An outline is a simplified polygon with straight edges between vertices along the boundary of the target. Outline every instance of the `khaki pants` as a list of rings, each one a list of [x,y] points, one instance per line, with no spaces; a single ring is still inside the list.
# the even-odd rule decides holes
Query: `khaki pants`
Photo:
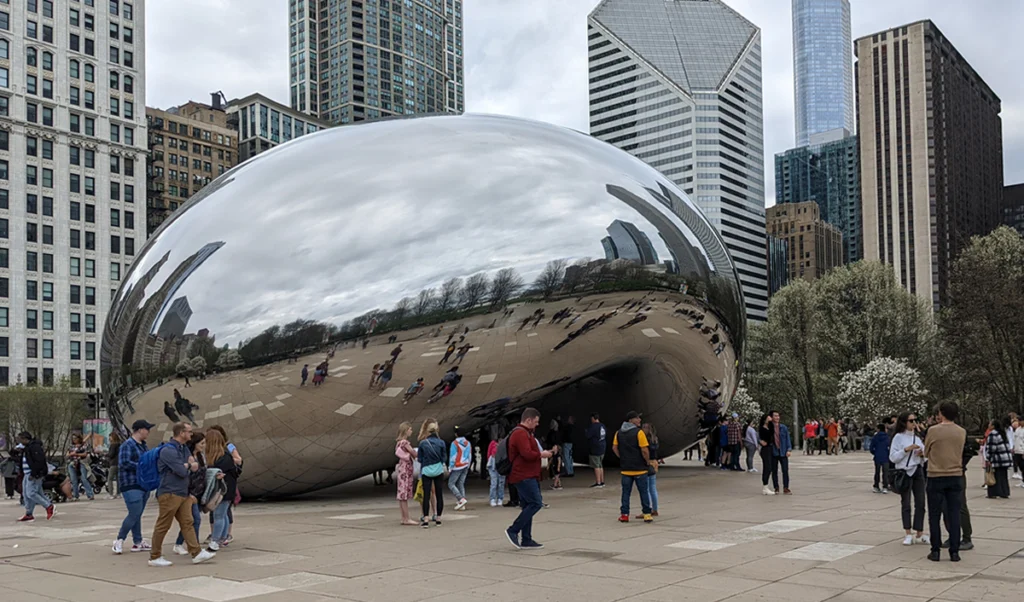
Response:
[[[165,493],[157,497],[159,508],[159,515],[155,525],[152,541],[151,559],[155,560],[162,556],[162,547],[164,539],[175,520],[177,520],[190,556],[194,558],[202,551],[195,533],[191,507],[194,502],[193,497],[186,497]]]

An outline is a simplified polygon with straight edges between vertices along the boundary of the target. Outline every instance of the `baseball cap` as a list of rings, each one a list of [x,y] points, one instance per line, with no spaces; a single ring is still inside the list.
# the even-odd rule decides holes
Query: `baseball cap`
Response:
[[[143,419],[140,419],[135,421],[132,425],[132,432],[138,431],[144,429],[150,430],[156,425],[149,422]]]
[[[626,420],[629,421],[641,417],[641,414],[635,411],[629,411],[626,416]]]
[[[732,418],[737,418],[739,417],[738,413],[734,413],[736,412],[732,413]]]

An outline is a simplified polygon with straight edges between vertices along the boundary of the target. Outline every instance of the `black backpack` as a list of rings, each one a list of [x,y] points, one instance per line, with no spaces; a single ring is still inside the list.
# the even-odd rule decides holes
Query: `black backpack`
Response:
[[[498,442],[496,451],[494,457],[495,470],[499,475],[507,477],[511,472],[512,468],[512,462],[508,454],[509,439],[512,433],[520,427],[517,426],[505,437]]]

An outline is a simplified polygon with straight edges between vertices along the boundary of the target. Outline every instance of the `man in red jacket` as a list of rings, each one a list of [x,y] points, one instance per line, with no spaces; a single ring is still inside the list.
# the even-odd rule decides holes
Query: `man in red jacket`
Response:
[[[543,450],[535,436],[535,430],[541,420],[539,410],[527,407],[523,412],[520,423],[510,434],[508,440],[508,456],[512,466],[507,482],[516,488],[519,496],[521,511],[514,524],[505,531],[508,540],[518,549],[538,549],[544,547],[532,538],[532,527],[533,517],[542,507],[542,500],[539,482],[541,474],[541,458],[551,458],[552,452]]]

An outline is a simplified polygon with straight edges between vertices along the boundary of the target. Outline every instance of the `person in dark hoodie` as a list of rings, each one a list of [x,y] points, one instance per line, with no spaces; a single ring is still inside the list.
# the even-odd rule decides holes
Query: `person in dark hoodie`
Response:
[[[634,482],[639,490],[643,519],[645,523],[653,522],[651,503],[649,495],[648,476],[650,458],[649,451],[649,443],[645,434],[640,428],[641,422],[641,414],[631,410],[613,439],[613,451],[620,459],[622,492],[619,522],[625,523],[629,521],[629,504]]]
[[[39,439],[33,438],[29,432],[23,430],[18,437],[24,448],[22,455],[22,467],[24,475],[22,489],[25,513],[17,522],[31,522],[35,520],[33,514],[36,506],[40,505],[46,508],[47,520],[51,520],[56,513],[54,505],[43,493],[43,481],[49,470],[43,445]]]
[[[163,411],[164,413],[172,423],[176,423],[180,421],[180,419],[175,410],[168,401],[165,401]]]
[[[885,428],[885,424],[877,424],[877,431],[870,441],[870,449],[872,453],[874,462],[874,469],[873,492],[886,494],[889,493],[888,487],[889,479],[888,471],[889,463],[889,450],[890,440]]]

